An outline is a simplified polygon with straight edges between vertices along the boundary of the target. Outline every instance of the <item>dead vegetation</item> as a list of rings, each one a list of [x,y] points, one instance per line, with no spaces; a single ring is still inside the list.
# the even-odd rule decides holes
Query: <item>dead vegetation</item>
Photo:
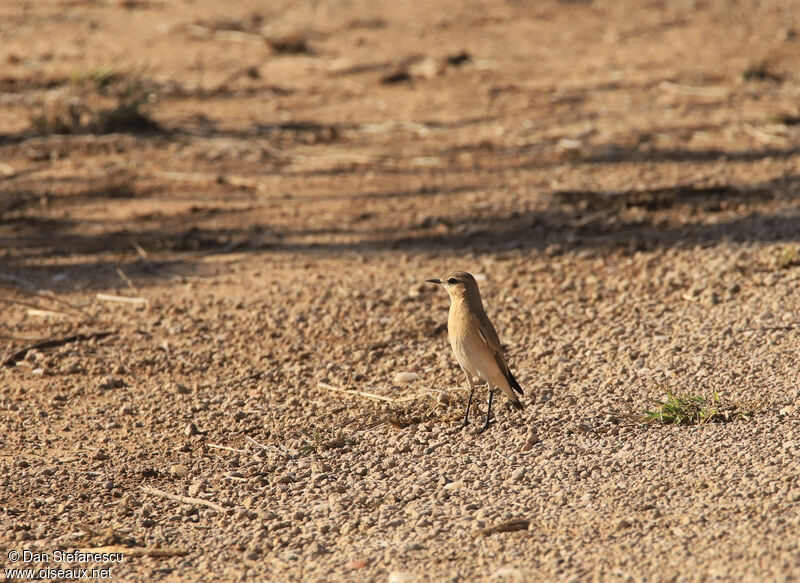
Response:
[[[402,428],[421,423],[433,423],[447,425],[462,418],[467,401],[468,391],[455,389],[444,391],[432,390],[426,391],[407,399],[397,401],[385,407],[381,415],[381,419],[395,427]]]
[[[416,390],[413,394],[400,397],[393,397],[362,390],[338,388],[333,386],[326,382],[319,382],[318,387],[336,393],[381,404],[381,411],[372,416],[368,426],[373,427],[379,424],[389,424],[398,428],[404,428],[414,424],[427,423],[447,424],[461,418],[467,401],[467,389],[454,388],[445,390],[424,388]]]
[[[150,110],[156,95],[139,74],[127,74],[110,67],[73,75],[69,83],[48,96],[38,112],[30,117],[31,131],[37,135],[94,133],[95,134],[152,132],[160,128],[152,118]]]

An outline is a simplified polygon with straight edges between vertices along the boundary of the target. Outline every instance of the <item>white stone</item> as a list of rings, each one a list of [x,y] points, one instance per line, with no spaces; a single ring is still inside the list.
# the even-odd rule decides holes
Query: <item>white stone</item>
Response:
[[[417,576],[412,573],[400,571],[394,571],[389,574],[388,583],[416,583],[418,580]]]
[[[419,374],[412,372],[400,372],[395,375],[393,381],[397,384],[406,384],[415,381],[419,379]]]

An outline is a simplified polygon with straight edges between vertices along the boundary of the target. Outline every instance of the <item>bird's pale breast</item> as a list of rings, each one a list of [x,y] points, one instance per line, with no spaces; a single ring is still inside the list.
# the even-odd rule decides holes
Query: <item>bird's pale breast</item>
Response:
[[[503,387],[507,382],[494,357],[481,336],[474,319],[469,313],[465,305],[459,302],[451,304],[448,320],[448,334],[451,345],[459,365],[472,375],[481,378],[498,386]]]

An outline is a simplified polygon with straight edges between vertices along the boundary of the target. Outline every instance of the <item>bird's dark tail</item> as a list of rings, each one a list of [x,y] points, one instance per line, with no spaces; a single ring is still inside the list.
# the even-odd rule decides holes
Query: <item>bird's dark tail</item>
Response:
[[[521,395],[525,394],[524,393],[518,382],[513,375],[509,369],[508,374],[508,379],[509,383],[513,390]]]
[[[514,392],[515,391],[520,394],[524,394],[519,384],[514,377],[512,373],[508,369],[507,375],[507,379],[513,391],[509,394],[507,396],[514,407],[518,410],[523,410],[524,406],[523,404]]]
[[[512,396],[508,398],[516,410],[524,410],[524,404],[520,401],[518,397],[512,393]]]

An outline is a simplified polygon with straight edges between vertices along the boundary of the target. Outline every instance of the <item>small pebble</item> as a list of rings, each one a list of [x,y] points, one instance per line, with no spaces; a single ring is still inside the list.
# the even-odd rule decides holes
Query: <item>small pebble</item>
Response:
[[[204,488],[204,483],[200,480],[194,480],[188,489],[189,496],[196,497]]]
[[[388,579],[388,583],[414,583],[418,581],[417,576],[412,573],[403,571],[392,571],[389,575]]]
[[[412,372],[399,372],[393,377],[393,383],[401,385],[413,382],[419,379],[419,374]]]
[[[356,560],[352,560],[347,563],[346,566],[349,569],[355,570],[359,570],[364,568],[368,565],[368,561],[361,559]]]

